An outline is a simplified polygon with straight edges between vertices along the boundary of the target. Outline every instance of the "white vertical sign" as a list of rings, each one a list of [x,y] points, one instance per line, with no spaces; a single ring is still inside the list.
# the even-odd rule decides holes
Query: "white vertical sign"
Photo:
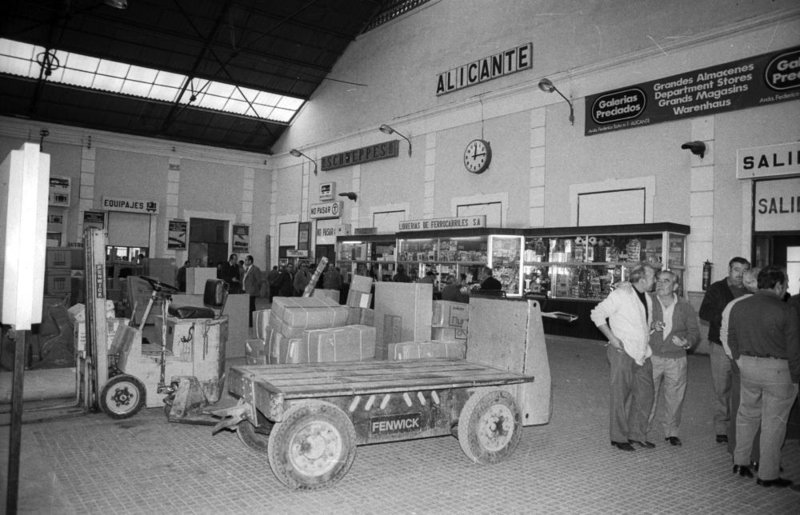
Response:
[[[50,155],[41,153],[39,144],[25,143],[22,148],[11,152],[0,166],[0,247],[3,259],[0,269],[2,289],[2,323],[13,325],[18,330],[29,330],[32,323],[41,323],[44,279],[49,181]]]

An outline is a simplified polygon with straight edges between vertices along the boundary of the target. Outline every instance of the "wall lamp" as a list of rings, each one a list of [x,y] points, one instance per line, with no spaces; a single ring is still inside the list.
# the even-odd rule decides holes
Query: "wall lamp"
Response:
[[[313,171],[314,175],[317,175],[317,165],[316,161],[300,151],[296,149],[291,149],[289,153],[293,156],[296,157],[300,157],[302,156],[306,158],[314,164],[314,168]]]
[[[547,78],[544,78],[539,81],[538,85],[539,89],[545,92],[551,93],[555,91],[569,104],[570,108],[570,112],[569,119],[572,125],[574,125],[574,111],[572,102],[558,90],[552,82],[552,81]]]
[[[698,156],[702,159],[706,150],[706,144],[702,141],[691,141],[681,145],[681,149],[688,150],[693,154]]]
[[[124,10],[128,8],[128,4],[127,0],[104,0],[104,2],[103,3],[109,6],[117,9]]]
[[[390,126],[383,123],[379,128],[380,131],[388,135],[394,134],[398,135],[407,141],[409,145],[408,153],[410,158],[412,154],[412,144],[409,138],[402,134],[398,132]]]
[[[342,192],[344,193],[339,193],[339,196],[343,197],[347,197],[349,199],[353,201],[357,201],[358,196],[357,193],[353,192]]]

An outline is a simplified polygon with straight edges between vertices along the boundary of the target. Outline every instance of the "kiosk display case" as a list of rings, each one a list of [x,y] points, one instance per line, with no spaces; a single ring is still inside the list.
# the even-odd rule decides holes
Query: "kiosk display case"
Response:
[[[480,228],[476,229],[459,230],[457,236],[451,231],[426,231],[418,233],[405,233],[397,239],[398,264],[402,264],[413,279],[424,276],[428,270],[433,271],[440,287],[444,287],[444,280],[448,273],[458,278],[462,273],[477,282],[481,268],[487,265],[493,268],[494,276],[500,281],[507,296],[519,296],[523,295],[522,256],[524,239],[521,229]]]
[[[369,235],[350,235],[337,237],[336,264],[340,267],[345,283],[350,283],[352,275],[370,276],[374,273],[375,279],[379,281],[390,280],[396,270],[396,241],[394,235],[381,235],[371,234]]]
[[[544,297],[544,311],[562,311],[578,315],[580,320],[568,327],[545,321],[545,328],[548,333],[600,339],[604,338],[588,317],[596,304],[608,296],[616,284],[627,279],[631,269],[640,262],[652,263],[657,269],[669,269],[677,275],[679,287],[678,294],[684,296],[686,238],[690,230],[689,226],[666,222],[650,224],[534,229],[526,232],[523,266],[524,291],[528,295]]]

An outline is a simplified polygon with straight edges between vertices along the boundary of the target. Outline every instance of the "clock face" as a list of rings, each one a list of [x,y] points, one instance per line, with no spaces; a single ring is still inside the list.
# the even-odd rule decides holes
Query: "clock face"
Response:
[[[479,139],[475,139],[468,144],[464,153],[464,164],[467,171],[477,174],[484,172],[488,167],[491,161],[491,150],[489,142]]]

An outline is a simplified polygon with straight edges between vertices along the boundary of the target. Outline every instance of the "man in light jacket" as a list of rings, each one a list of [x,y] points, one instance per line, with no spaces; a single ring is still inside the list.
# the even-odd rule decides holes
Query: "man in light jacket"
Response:
[[[655,270],[650,264],[640,264],[632,269],[629,278],[632,288],[618,288],[592,310],[591,319],[608,340],[607,355],[610,365],[610,429],[611,445],[623,451],[635,451],[634,446],[642,448],[652,448],[656,446],[646,440],[647,424],[653,401],[653,382],[652,365],[649,359],[652,353],[649,343],[650,322],[652,313],[652,300],[648,294],[654,284]],[[629,397],[631,403],[626,407]]]

